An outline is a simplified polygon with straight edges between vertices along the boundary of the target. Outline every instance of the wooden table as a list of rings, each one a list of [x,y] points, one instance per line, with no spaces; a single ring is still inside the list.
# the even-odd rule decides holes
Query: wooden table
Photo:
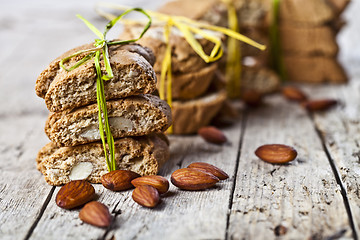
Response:
[[[339,37],[342,49],[341,58],[350,76],[350,84],[339,86],[300,86],[304,91],[314,98],[329,97],[339,99],[341,104],[328,112],[309,114],[298,105],[287,101],[277,94],[266,97],[263,107],[252,110],[243,110],[234,125],[223,129],[229,142],[221,147],[207,143],[197,136],[171,137],[171,158],[159,173],[168,178],[174,170],[184,167],[195,161],[205,161],[221,168],[231,175],[229,179],[206,191],[182,191],[172,186],[158,207],[152,210],[141,207],[131,199],[131,191],[113,193],[98,185],[94,185],[99,201],[109,206],[115,217],[115,224],[109,229],[101,229],[82,223],[78,217],[78,210],[67,211],[57,207],[54,199],[59,188],[47,185],[35,166],[35,158],[38,150],[48,142],[43,130],[47,112],[43,100],[36,97],[34,90],[36,77],[50,61],[66,50],[94,39],[94,35],[74,16],[79,12],[99,27],[103,27],[105,22],[94,12],[93,7],[96,1],[60,1],[56,2],[43,0],[29,1],[13,0],[1,2],[0,15],[0,70],[0,239],[206,239],[355,239],[360,233],[360,69],[359,1],[354,1],[346,13],[350,22]],[[267,143],[282,143],[294,146],[300,155],[294,162],[286,165],[272,165],[259,160],[253,153],[258,146]],[[126,3],[154,9],[161,4],[162,0],[154,1],[150,7],[148,1],[130,1]],[[288,229],[284,235],[276,236],[282,227]]]

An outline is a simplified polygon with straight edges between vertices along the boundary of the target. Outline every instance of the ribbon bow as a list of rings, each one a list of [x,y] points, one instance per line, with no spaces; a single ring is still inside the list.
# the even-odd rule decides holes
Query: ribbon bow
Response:
[[[97,79],[96,84],[97,101],[99,112],[98,110],[99,129],[102,142],[107,165],[109,171],[116,170],[115,153],[114,139],[111,133],[108,118],[105,93],[104,92],[104,85],[103,80],[107,81],[114,77],[110,64],[108,47],[112,45],[119,45],[134,42],[140,39],[151,26],[152,20],[150,16],[141,8],[132,8],[125,11],[125,12],[111,20],[105,27],[104,33],[101,33],[95,26],[78,14],[76,16],[84,22],[90,30],[94,32],[99,38],[95,39],[94,48],[79,51],[61,60],[59,64],[65,71],[71,71],[90,60],[94,58]],[[110,41],[105,38],[110,29],[124,16],[133,11],[136,11],[142,13],[149,19],[144,29],[138,38],[129,40],[117,41]],[[68,68],[64,66],[64,63],[76,56],[87,53],[87,55],[70,67]],[[102,75],[100,60],[101,53],[103,56],[106,74],[107,75]],[[106,146],[105,136],[107,141],[107,146]],[[108,145],[109,154],[107,150]],[[110,160],[108,155],[110,155]]]

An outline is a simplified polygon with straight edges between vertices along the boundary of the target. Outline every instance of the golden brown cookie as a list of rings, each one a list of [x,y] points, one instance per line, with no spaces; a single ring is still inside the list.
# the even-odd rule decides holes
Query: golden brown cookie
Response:
[[[206,92],[214,76],[214,74],[217,69],[217,64],[215,63],[196,71],[182,74],[172,74],[172,99],[180,99],[184,100],[191,99],[198,97]],[[160,89],[160,83],[161,73],[157,73],[157,77],[159,80],[157,84],[157,88]],[[166,90],[167,79],[165,82],[165,94]]]
[[[223,103],[226,99],[226,95],[225,91],[219,91],[221,92],[212,93],[200,98],[187,101],[174,101],[172,108],[172,114],[174,122],[173,125],[173,130],[174,134],[187,134],[196,133],[198,129],[209,124],[210,122],[219,111]]]
[[[44,98],[48,109],[53,112],[62,111],[66,109],[82,106],[96,102],[96,72],[93,60],[91,60],[69,72],[59,67],[59,61],[77,51],[92,48],[92,44],[87,44],[71,50],[55,60],[41,73],[37,80],[35,89],[38,96]],[[104,86],[106,99],[112,99],[145,93],[152,93],[156,87],[156,77],[151,64],[154,64],[154,57],[151,50],[147,49],[135,44],[128,45],[113,45],[109,49],[110,62],[113,70],[114,78],[108,81],[104,81]],[[72,66],[77,61],[86,55],[82,54],[65,63],[67,67]],[[105,73],[102,59],[101,64],[104,75]]]
[[[108,116],[111,131],[114,138],[118,138],[132,136],[140,136],[149,134],[155,132],[163,132],[172,124],[171,116],[171,112],[170,108],[166,102],[161,100],[157,96],[151,95],[140,95],[122,99],[107,101]],[[83,144],[100,140],[100,135],[98,121],[98,107],[96,103],[88,106],[72,110],[55,113],[50,113],[45,127],[45,131],[51,141],[58,146],[74,146],[79,144]]]
[[[100,179],[102,175],[108,172],[102,144],[99,142],[71,147],[64,147],[58,148],[55,144],[51,143],[47,144],[39,153],[37,160],[37,166],[44,176],[47,183],[54,185],[60,185],[65,184],[72,180],[85,179],[92,183],[101,183]],[[141,175],[156,175],[160,168],[169,158],[169,148],[166,142],[156,134],[140,137],[129,137],[115,140],[115,156],[117,168],[130,170],[138,173]],[[45,155],[41,152],[51,152],[51,154]]]

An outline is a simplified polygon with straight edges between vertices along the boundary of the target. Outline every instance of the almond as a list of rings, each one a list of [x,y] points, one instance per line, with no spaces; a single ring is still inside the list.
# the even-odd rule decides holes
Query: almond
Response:
[[[223,133],[223,132],[218,129],[214,127],[210,126],[211,127],[203,127],[198,130],[198,133],[205,141],[216,144],[222,144],[226,142],[227,140],[226,136]]]
[[[304,103],[303,104],[303,105],[307,110],[312,111],[323,111],[328,109],[331,107],[332,107],[337,104],[337,101],[333,99],[322,99],[320,100],[316,100],[308,101]]]
[[[257,156],[261,159],[267,162],[272,163],[278,164],[285,163],[289,162],[295,159],[297,155],[297,151],[292,147],[286,145],[278,144],[271,144],[267,145],[264,145],[259,147],[255,152],[256,156]]]
[[[150,208],[152,208],[154,207],[159,203],[160,199],[159,193],[157,189],[149,185],[141,185],[137,187],[136,187],[133,192],[132,195],[133,200],[142,206]]]
[[[255,107],[259,106],[262,102],[262,96],[258,91],[254,90],[247,90],[242,93],[242,99],[246,104],[247,105],[251,107]]]
[[[282,92],[283,96],[290,100],[295,101],[301,102],[306,100],[307,98],[307,96],[299,89],[295,87],[287,86],[282,88]]]
[[[200,169],[211,174],[215,176],[221,180],[225,180],[225,179],[229,178],[228,174],[227,174],[222,170],[215,166],[207,163],[201,162],[196,162],[189,165],[188,168],[191,168]]]
[[[188,190],[202,190],[213,187],[219,180],[217,177],[211,174],[199,169],[191,168],[182,168],[184,169],[179,169],[174,172],[171,176],[171,182],[177,187],[181,189]]]
[[[132,180],[136,178],[141,177],[139,174],[129,170],[115,170],[103,175],[101,178],[102,185],[106,188],[113,191],[120,191],[127,190],[133,188],[133,186],[131,183]]]
[[[167,192],[169,188],[169,183],[167,179],[161,176],[157,175],[152,175],[148,176],[145,176],[137,178],[131,181],[131,184],[136,187],[143,185],[148,185],[152,186],[158,190],[159,194],[163,194]]]
[[[112,217],[107,206],[101,203],[96,201],[92,201],[92,202],[87,203],[81,210],[79,214],[79,218],[84,222],[98,227],[107,227],[111,224]]]
[[[60,207],[66,209],[71,209],[82,205],[92,200],[95,196],[95,190],[93,186],[91,184],[84,180],[76,180],[68,183],[61,187],[61,188],[57,194],[56,199],[56,204]]]

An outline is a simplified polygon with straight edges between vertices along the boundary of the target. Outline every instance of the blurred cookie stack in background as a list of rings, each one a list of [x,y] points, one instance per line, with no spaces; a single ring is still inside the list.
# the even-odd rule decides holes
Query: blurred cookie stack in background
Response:
[[[239,81],[241,85],[241,91],[254,90],[261,94],[271,93],[277,90],[280,85],[280,81],[277,75],[269,66],[269,33],[267,16],[270,6],[267,2],[271,2],[269,0],[265,1],[257,0],[236,0],[231,2],[236,10],[236,16],[238,23],[239,32],[244,35],[258,42],[267,46],[267,50],[262,51],[245,43],[239,42],[240,46],[241,70],[241,74],[240,79],[234,79],[234,81]],[[229,28],[228,13],[228,7],[224,0],[178,0],[169,2],[160,7],[158,11],[167,14],[184,16],[198,21],[202,21],[214,25]],[[225,75],[226,62],[227,58],[225,55],[219,63],[220,70]],[[225,51],[226,55],[233,54],[225,47]]]
[[[341,16],[342,13],[351,0],[304,0],[300,1],[292,0],[281,0],[279,10],[279,20],[280,38],[282,49],[286,76],[288,80],[297,82],[320,83],[328,82],[333,83],[343,83],[347,81],[347,77],[342,66],[337,59],[339,48],[336,40],[336,36],[341,28],[345,23]]]

